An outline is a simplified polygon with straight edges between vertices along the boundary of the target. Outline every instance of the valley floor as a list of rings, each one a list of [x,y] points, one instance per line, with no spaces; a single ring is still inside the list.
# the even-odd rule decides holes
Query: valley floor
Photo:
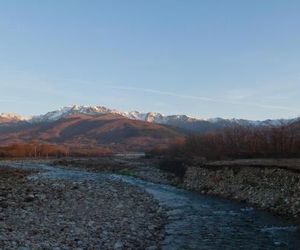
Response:
[[[82,159],[34,160],[0,161],[0,249],[149,249],[164,249],[168,250],[181,249],[240,249],[239,245],[246,249],[299,249],[300,244],[298,224],[295,219],[299,214],[300,189],[298,167],[290,161],[289,169],[283,160],[279,165],[269,161],[207,162],[195,162],[189,166],[183,179],[179,179],[171,173],[162,172],[158,167],[159,162],[155,159],[122,156]],[[294,219],[289,220],[252,208],[250,204],[283,215],[292,215]],[[228,199],[235,199],[246,203],[233,202]],[[228,201],[213,196],[227,197]],[[174,187],[179,186],[194,192]],[[253,241],[253,237],[257,237],[257,241]]]
[[[67,167],[76,167],[98,172],[105,171],[128,175],[152,182],[177,186],[204,194],[211,195],[244,202],[261,209],[270,211],[274,213],[296,219],[299,224],[300,214],[300,159],[256,159],[225,161],[209,161],[197,160],[189,161],[186,165],[186,173],[182,179],[177,178],[174,174],[161,171],[158,167],[159,163],[156,159],[132,158],[113,158],[85,159],[76,159],[57,161],[54,164]]]

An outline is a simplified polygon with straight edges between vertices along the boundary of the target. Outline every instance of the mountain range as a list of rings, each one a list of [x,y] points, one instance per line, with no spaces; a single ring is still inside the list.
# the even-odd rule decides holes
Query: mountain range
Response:
[[[171,115],[167,116],[154,112],[142,113],[137,111],[127,112],[123,112],[101,106],[85,106],[73,105],[49,112],[43,115],[29,117],[25,117],[15,114],[6,113],[0,115],[0,145],[6,145],[14,143],[25,143],[34,140],[50,143],[72,145],[99,146],[107,146],[116,150],[143,150],[151,148],[158,145],[165,145],[169,143],[173,140],[181,140],[189,133],[204,133],[217,131],[226,127],[235,125],[250,126],[278,126],[284,124],[292,123],[299,120],[299,118],[291,119],[256,121],[237,119],[225,119],[221,118],[205,119],[199,119],[183,115]]]
[[[45,114],[41,115],[26,117],[17,114],[11,113],[4,113],[0,114],[0,123],[7,122],[16,122],[25,121],[30,123],[49,122],[55,121],[73,115],[83,114],[87,115],[96,116],[102,114],[113,114],[120,115],[129,119],[143,121],[160,124],[171,125],[181,127],[181,125],[184,127],[182,123],[186,123],[205,122],[212,124],[222,123],[225,125],[235,124],[257,126],[275,126],[292,122],[299,120],[299,118],[291,119],[278,119],[272,120],[270,119],[261,121],[257,120],[235,119],[212,118],[204,119],[195,118],[185,115],[164,115],[160,113],[155,112],[151,112],[143,113],[138,111],[124,112],[113,109],[110,109],[103,106],[86,106],[75,105],[71,106],[67,106],[54,111],[49,112]]]

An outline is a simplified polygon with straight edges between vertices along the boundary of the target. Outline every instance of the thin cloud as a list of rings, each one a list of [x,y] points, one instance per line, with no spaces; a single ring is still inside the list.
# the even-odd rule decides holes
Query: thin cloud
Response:
[[[186,99],[197,100],[208,102],[221,103],[225,104],[238,105],[247,106],[258,107],[268,109],[272,109],[283,110],[297,112],[299,111],[297,109],[293,109],[289,107],[274,105],[265,104],[250,102],[228,101],[228,100],[212,98],[200,96],[186,95],[174,93],[172,92],[162,91],[151,89],[140,88],[132,87],[112,86],[108,86],[113,89],[126,90],[130,91],[131,90],[162,95]]]
[[[250,93],[244,93],[234,92],[236,97],[238,96],[239,98],[226,99],[222,98],[213,98],[204,96],[200,96],[181,94],[173,92],[147,88],[142,88],[127,86],[112,85],[111,82],[106,82],[98,83],[96,82],[77,79],[63,78],[56,78],[51,81],[62,82],[73,82],[80,83],[86,85],[93,85],[96,83],[103,88],[110,89],[114,89],[128,91],[135,91],[154,94],[167,96],[184,99],[195,100],[214,103],[235,105],[253,107],[257,107],[265,109],[281,110],[293,112],[298,113],[298,110],[287,106],[274,105],[256,102],[250,102],[245,100],[245,94],[248,98]],[[85,101],[89,99],[81,96],[77,93],[69,92],[62,91],[58,89],[53,89],[49,80],[41,80],[39,79],[38,83],[43,84],[43,88],[39,88],[31,87],[33,91],[43,94],[54,95],[59,96],[65,98],[70,98]],[[28,86],[23,86],[18,84],[17,88],[22,89],[28,89]],[[10,102],[18,102],[13,100]],[[1,101],[0,102],[5,102],[5,100]],[[250,94],[253,96],[253,93]]]
[[[133,90],[140,91],[144,92],[157,94],[161,95],[165,95],[175,97],[189,99],[195,99],[205,101],[218,102],[217,100],[210,98],[206,97],[202,97],[189,95],[184,95],[171,92],[162,91],[151,89],[140,88],[132,87],[111,86],[110,86],[109,87],[113,89],[126,90]]]

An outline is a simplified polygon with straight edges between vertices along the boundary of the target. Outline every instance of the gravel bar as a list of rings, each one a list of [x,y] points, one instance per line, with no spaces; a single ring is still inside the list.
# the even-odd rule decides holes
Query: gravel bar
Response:
[[[92,181],[56,180],[39,178],[30,180],[26,177],[27,173],[18,170],[0,169],[0,249],[7,249],[108,249],[160,249],[160,243],[164,237],[164,227],[166,223],[166,215],[165,211],[152,196],[140,188],[118,181],[105,179],[100,182]]]

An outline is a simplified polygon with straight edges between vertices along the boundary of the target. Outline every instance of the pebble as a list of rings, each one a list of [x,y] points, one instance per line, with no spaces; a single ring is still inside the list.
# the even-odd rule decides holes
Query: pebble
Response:
[[[16,249],[110,249],[160,249],[160,243],[164,234],[164,227],[166,223],[166,213],[153,198],[150,194],[140,188],[122,182],[105,179],[99,182],[89,181],[84,182],[71,180],[38,178],[22,181],[14,177],[7,178],[0,175],[0,249]]]

